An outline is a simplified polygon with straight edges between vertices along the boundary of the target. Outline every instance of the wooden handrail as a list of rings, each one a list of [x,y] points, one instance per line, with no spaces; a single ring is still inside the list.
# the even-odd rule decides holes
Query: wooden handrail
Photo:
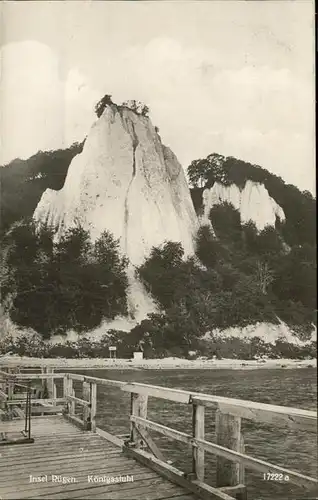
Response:
[[[250,420],[266,423],[280,427],[296,428],[312,432],[316,432],[317,428],[317,413],[312,411],[262,403],[246,400],[242,400],[176,389],[137,383],[129,383],[108,379],[104,379],[75,374],[69,374],[71,379],[90,382],[94,382],[100,385],[107,385],[120,387],[123,391],[172,401],[187,404],[194,404],[204,406],[211,406],[220,409],[221,413],[229,414]]]
[[[271,425],[303,429],[312,432],[316,432],[317,428],[317,413],[312,411],[251,401],[206,394],[145,384],[135,383],[130,383],[109,379],[105,379],[69,373],[68,375],[71,379],[81,381],[94,382],[100,385],[106,385],[120,387],[123,391],[172,401],[187,404],[194,404],[204,406],[219,408],[223,413],[227,413],[247,419],[271,424]],[[271,420],[269,414],[274,414]]]
[[[167,437],[187,444],[198,449],[204,450],[213,454],[238,463],[242,463],[245,467],[262,472],[269,473],[280,473],[288,476],[290,481],[298,485],[309,488],[318,484],[318,480],[267,462],[229,449],[207,441],[203,439],[195,438],[188,434],[165,426],[149,420],[131,415],[131,421],[135,422],[135,424],[140,425],[145,428],[153,430]]]
[[[72,395],[68,395],[67,398],[69,400],[79,404],[83,406],[90,406],[90,402],[76,397]]]

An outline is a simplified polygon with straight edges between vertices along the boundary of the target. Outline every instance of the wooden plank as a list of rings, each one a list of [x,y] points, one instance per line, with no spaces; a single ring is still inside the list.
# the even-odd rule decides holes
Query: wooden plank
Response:
[[[73,402],[74,400],[74,402],[84,406],[90,406],[90,402],[83,399],[78,398],[74,396],[69,395],[68,397],[67,395],[67,399]]]
[[[31,404],[42,404],[53,403],[53,401],[56,403],[66,403],[66,399],[62,398],[58,398],[54,400],[52,399],[38,399],[32,398],[31,400]],[[17,404],[24,405],[26,404],[26,400],[24,399],[22,400],[16,400],[8,401],[7,404],[10,405],[15,405]]]
[[[240,463],[239,466],[239,484],[244,485],[245,483],[245,469],[244,464]],[[245,450],[244,437],[242,433],[241,432],[239,447],[238,446],[238,451],[243,454],[245,454]],[[245,489],[245,493],[240,492],[241,498],[241,500],[246,500],[247,495],[246,488]]]
[[[85,381],[91,383],[96,383],[100,385],[105,385],[110,386],[121,387],[127,384],[125,383],[127,382],[113,380],[109,379],[105,379],[83,375],[71,373],[68,373],[68,376],[73,380],[81,381],[83,382]]]
[[[160,460],[164,462],[168,462],[164,455],[153,440],[149,433],[139,425],[136,425],[136,429],[137,431],[140,435],[142,439],[146,444],[153,455]]]
[[[191,436],[181,431],[178,431],[174,429],[167,427],[163,425],[137,416],[131,415],[130,420],[144,427],[155,431],[171,439],[174,439],[185,443],[189,445],[193,444],[194,440]]]
[[[136,450],[128,447],[125,447],[123,451],[128,456],[135,458],[139,462],[151,469],[157,472],[162,476],[184,488],[188,491],[191,491],[205,500],[232,500],[234,498],[217,489],[207,485],[202,486],[200,482],[198,485],[195,481],[190,481],[186,479],[183,472],[168,464],[162,462],[152,455],[140,449]]]
[[[101,498],[122,499],[128,498],[130,499],[143,498],[147,499],[151,491],[156,493],[154,498],[158,497],[158,490],[163,488],[171,493],[178,491],[177,487],[171,484],[167,484],[167,482],[161,478],[157,476],[151,471],[145,471],[134,478],[134,482],[130,482],[115,484],[107,484],[109,485],[80,483],[77,485],[77,489],[67,490],[67,499],[78,498]],[[51,499],[65,499],[65,491],[63,497],[63,490],[60,486],[60,492],[54,493],[47,493],[44,498]],[[33,498],[43,498],[40,494]],[[144,496],[140,496],[140,492],[144,492]]]
[[[97,385],[95,382],[91,382],[90,385],[90,427],[92,432],[96,432],[96,423],[97,403]]]
[[[244,467],[262,472],[277,473],[282,473],[289,476],[289,481],[295,484],[306,488],[310,488],[318,484],[318,481],[315,479],[270,463],[252,457],[226,448],[216,444],[199,439],[195,439],[185,433],[175,430],[154,422],[140,418],[140,417],[131,416],[131,419],[137,423],[141,424],[145,427],[156,431],[170,438],[189,444],[193,445],[193,443],[201,444],[206,451],[229,460],[242,464]]]
[[[221,446],[236,451],[240,451],[241,443],[241,418],[227,414],[223,414],[218,410],[216,413],[216,443]],[[218,456],[216,466],[216,487],[231,486],[237,486],[240,482],[240,463],[229,460],[221,456]]]
[[[75,433],[77,428],[73,427],[66,427],[53,423],[47,422],[47,417],[51,415],[47,415],[43,417],[36,416],[32,417],[33,423],[33,432],[38,435],[45,435],[50,434],[53,432],[64,432]],[[0,429],[5,431],[6,430],[10,430],[19,429],[24,422],[22,419],[14,419],[16,420],[4,421],[0,422]],[[44,425],[37,425],[43,420]],[[58,417],[61,415],[53,415]],[[67,421],[64,422],[67,424]]]
[[[121,390],[132,393],[159,398],[176,402],[188,404],[190,401],[191,392],[174,389],[166,388],[158,386],[153,386],[144,384],[134,383],[129,384],[125,384],[121,386]]]
[[[117,468],[122,469],[127,466],[131,469],[137,462],[127,462],[127,456],[126,459],[121,456],[110,455],[106,456],[99,452],[96,455],[87,457],[83,456],[71,460],[73,461],[51,462],[43,459],[43,463],[40,465],[40,469],[44,474],[48,474],[60,472],[65,473],[72,470],[72,469],[86,471],[97,470],[99,466],[103,465],[103,472],[108,471],[113,468]],[[36,475],[36,470],[40,470],[38,464],[32,469],[32,465],[28,467],[20,467],[16,469],[20,477],[31,474]],[[0,485],[3,481],[5,483],[18,476],[14,476],[14,470],[8,468],[1,471],[1,476]]]
[[[24,374],[21,373],[17,374],[9,374],[11,375],[6,374],[5,378],[7,379],[11,379],[16,381],[31,380],[49,380],[62,379],[64,375],[63,373],[57,373],[59,374],[53,373],[43,373]]]
[[[86,425],[85,427],[84,421],[74,415],[66,414],[63,415],[63,416],[68,422],[73,424],[77,426],[79,428],[83,430],[85,430]]]
[[[66,399],[69,394],[68,393],[68,376],[65,374],[63,377],[63,398]]]
[[[198,500],[196,499],[198,498],[191,494],[181,494],[181,495],[178,493],[172,496],[166,497],[164,498],[167,500]],[[161,497],[157,500],[161,500],[162,497]]]
[[[24,460],[28,457],[33,460],[40,456],[45,456],[48,452],[44,449],[44,445],[51,454],[61,450],[62,447],[64,452],[59,454],[63,457],[63,453],[77,452],[81,454],[91,448],[99,448],[103,450],[115,450],[121,453],[120,449],[113,447],[110,443],[106,444],[101,438],[95,440],[77,441],[73,440],[73,444],[71,441],[59,441],[58,443],[51,446],[47,443],[39,443],[34,447],[20,444],[25,447],[22,451],[19,446],[19,452],[15,452],[13,447],[6,447],[1,453],[2,458],[5,458],[9,461],[14,459],[17,463]]]
[[[82,393],[83,399],[90,407],[90,398],[91,400],[90,391],[90,384],[86,382],[82,382]],[[86,404],[83,408],[83,418],[84,426],[85,430],[88,430],[90,426],[90,410],[89,408]]]
[[[163,497],[167,500],[196,500],[198,499],[194,496],[190,494],[185,494],[179,495],[179,493],[176,493],[178,494],[171,496],[167,497]],[[157,500],[161,500],[163,498],[161,497]]]
[[[17,467],[19,466],[24,467],[24,465],[31,465],[31,463],[35,463],[39,462],[42,458],[46,460],[55,461],[63,461],[67,460],[70,455],[75,459],[89,456],[93,453],[101,453],[105,456],[121,456],[121,451],[115,448],[108,448],[101,444],[96,444],[89,446],[78,446],[71,448],[65,449],[64,453],[57,454],[57,450],[52,450],[52,454],[54,451],[58,456],[49,456],[42,450],[37,451],[34,456],[30,455],[26,455],[29,457],[29,464],[25,464],[25,460],[24,457],[10,456],[6,457],[8,463],[13,463]],[[5,470],[7,464],[0,464],[0,470]]]
[[[143,482],[139,481],[131,485],[121,485],[117,488],[112,488],[112,491],[107,489],[96,494],[94,489],[89,497],[103,500],[129,500],[139,498],[145,500],[162,500],[170,498],[175,498],[176,495],[180,495],[182,491],[178,486],[164,480],[158,478],[148,482],[148,486],[144,480]]]
[[[111,434],[99,428],[96,428],[96,434],[100,436],[102,438],[117,446],[121,448],[124,446],[124,441],[116,436],[114,436]]]
[[[71,459],[84,459],[86,457],[93,456],[98,453],[104,458],[112,456],[121,456],[121,451],[116,449],[105,449],[105,447],[101,446],[98,449],[97,445],[96,447],[92,447],[92,450],[85,451],[85,457],[83,453],[79,449],[64,453],[66,454],[60,453],[50,457],[50,463],[55,464],[53,463],[63,462],[67,461]],[[15,469],[19,466],[27,468],[31,466],[31,462],[28,464],[26,464],[22,456],[22,460],[15,460]],[[41,462],[46,455],[44,453],[40,456],[35,456],[32,460],[32,464],[41,464]],[[8,465],[0,463],[0,470],[4,470]]]
[[[68,399],[70,395],[71,396],[75,396],[75,391],[73,387],[73,382],[71,378],[68,378]],[[70,399],[69,410],[69,415],[73,417],[74,415],[75,417],[75,402],[71,400]]]
[[[118,476],[127,473],[132,475],[145,470],[135,462],[127,461],[121,459],[121,461],[115,461],[111,463],[93,461],[87,462],[77,462],[68,468],[68,463],[61,466],[55,466],[53,471],[45,466],[41,467],[41,475],[51,476],[52,472],[56,475],[70,476],[87,479],[87,475],[104,475],[107,466],[107,475],[113,474],[114,476]],[[1,478],[0,484],[0,488],[12,488],[12,481],[14,481],[14,486],[23,486],[29,482],[30,471],[25,470],[22,474],[21,472],[18,479],[13,475],[9,475],[6,477]],[[34,475],[36,475],[36,471],[34,471]]]
[[[96,452],[100,450],[105,451],[107,450],[112,451],[117,450],[105,444],[103,444],[99,441],[100,442],[82,442],[74,444],[68,443],[59,442],[59,444],[54,447],[46,448],[53,454],[58,453],[63,448],[64,454],[76,453],[81,454],[85,453],[90,449],[94,449]],[[24,449],[20,451],[21,455],[23,452],[23,458],[25,461],[28,457],[31,460],[37,459],[39,457],[44,456],[44,458],[47,454],[40,446],[33,450],[27,449],[23,443],[20,447],[24,446]],[[6,458],[8,462],[22,463],[24,462],[19,460],[19,456],[15,453],[11,452],[10,453],[6,452],[6,448],[14,448],[6,446],[1,452],[2,458]],[[62,457],[61,453],[59,457]]]
[[[107,466],[107,473],[117,470],[125,470],[127,467],[130,471],[134,468],[137,470],[142,470],[142,466],[138,464],[135,460],[121,457],[112,457],[110,461],[105,461],[105,458],[101,463],[98,459],[93,457],[87,460],[67,462],[67,464],[55,465],[54,468],[54,473],[58,474],[63,473],[71,476],[73,471],[83,472],[89,474],[91,474],[100,469],[105,473],[105,466]],[[0,484],[10,482],[15,478],[15,483],[20,481],[24,482],[24,476],[29,477],[29,470],[19,475],[19,479],[18,480],[13,469],[8,469],[3,472],[0,478]],[[45,474],[50,474],[53,472],[47,466],[45,460],[40,470]]]
[[[45,445],[45,446],[49,444],[53,445],[60,442],[70,443],[93,442],[97,441],[102,442],[100,436],[91,433],[87,433],[83,432],[76,433],[76,428],[73,426],[72,433],[66,432],[62,434],[53,432],[44,436],[39,436],[30,448],[34,449],[38,446]],[[114,447],[111,442],[108,445]],[[52,437],[53,433],[54,439],[53,443]],[[18,448],[21,449],[22,445]],[[16,450],[15,453],[19,453]]]
[[[20,496],[18,491],[14,492],[17,496],[14,498],[24,498],[27,494],[27,498],[33,498],[45,495],[45,497],[60,493],[63,491],[67,497],[74,491],[78,492],[80,490],[89,490],[91,491],[96,489],[100,490],[101,484],[100,482],[99,484],[88,482],[88,476],[109,477],[112,473],[115,477],[126,476],[130,476],[132,470],[134,475],[134,481],[147,480],[158,478],[158,475],[152,471],[149,471],[145,469],[132,469],[131,466],[126,466],[121,472],[119,468],[114,469],[110,469],[109,473],[105,474],[105,470],[98,468],[90,474],[83,472],[62,473],[62,476],[71,478],[72,482],[63,484],[52,481],[52,475],[57,476],[61,474],[47,474],[47,479],[48,481],[41,484],[31,482],[19,484],[24,487],[20,489]],[[10,496],[14,493],[12,490],[12,485],[8,484],[0,487],[0,493],[3,498],[13,498]],[[105,485],[102,487],[105,492]],[[121,488],[123,485],[116,485]]]
[[[193,438],[204,439],[205,437],[205,407],[200,405],[193,405],[192,425],[193,427]],[[198,480],[204,481],[205,469],[205,462],[204,464],[205,453],[203,448],[199,446],[192,446],[192,455],[193,461],[192,470]]]
[[[45,414],[60,413],[60,414],[64,411],[64,407],[62,406],[57,406],[49,407],[41,406],[39,407],[31,407],[31,413],[32,415],[39,414]]]
[[[52,432],[46,435],[45,439],[42,438],[45,436],[39,435],[34,435],[35,440],[32,447],[36,448],[38,446],[42,443],[46,446],[52,444],[65,442],[66,444],[73,441],[73,444],[84,442],[90,442],[90,439],[82,438],[81,434],[76,435],[72,434],[69,438],[69,432],[58,433]],[[19,429],[15,429],[7,431],[7,433],[14,432],[18,432],[22,431],[20,426]],[[92,439],[91,442],[97,442],[97,439]],[[114,447],[110,442],[108,446]],[[102,443],[101,439],[100,441]]]
[[[132,393],[131,396],[131,415],[145,419],[147,418],[147,412],[148,396]],[[131,431],[130,442],[133,443],[137,447],[143,447],[143,442],[139,435],[137,431],[136,426],[133,420],[131,420]]]
[[[245,484],[242,483],[235,486],[221,487],[220,490],[230,495],[235,497],[238,495],[239,495],[244,498],[245,496],[246,498],[246,488]]]
[[[249,401],[239,400],[210,396],[199,397],[194,397],[190,400],[194,403],[210,407],[216,407],[224,414],[229,414],[238,417],[279,427],[295,429],[311,432],[317,432],[317,413],[312,411],[305,410],[280,406],[271,405]]]

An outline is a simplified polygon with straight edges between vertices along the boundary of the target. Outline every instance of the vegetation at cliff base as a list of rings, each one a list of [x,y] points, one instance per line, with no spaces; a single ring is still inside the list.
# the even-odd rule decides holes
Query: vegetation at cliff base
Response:
[[[98,327],[103,319],[112,319],[118,315],[127,313],[127,303],[126,294],[128,283],[126,272],[127,259],[119,255],[119,244],[107,230],[92,244],[88,232],[79,227],[72,228],[66,231],[57,243],[54,239],[53,229],[43,226],[37,228],[31,220],[14,225],[5,240],[6,245],[2,257],[1,291],[3,304],[12,321],[20,327],[31,328],[47,339],[54,334],[63,334],[72,329],[80,333]]]
[[[150,255],[138,270],[138,275],[148,292],[152,294],[161,312],[148,318],[147,333],[151,332],[151,342],[158,347],[157,342],[164,348],[186,352],[190,349],[196,349],[205,333],[218,329],[223,330],[232,327],[243,327],[261,322],[278,324],[283,320],[300,339],[308,339],[316,319],[315,301],[316,293],[316,259],[312,248],[309,244],[287,248],[279,232],[274,227],[267,227],[262,231],[258,232],[254,223],[241,224],[240,213],[229,202],[212,207],[210,214],[210,220],[214,229],[214,234],[210,226],[203,226],[198,231],[196,245],[196,258],[183,259],[183,247],[179,243],[168,242],[159,248],[153,248]]]

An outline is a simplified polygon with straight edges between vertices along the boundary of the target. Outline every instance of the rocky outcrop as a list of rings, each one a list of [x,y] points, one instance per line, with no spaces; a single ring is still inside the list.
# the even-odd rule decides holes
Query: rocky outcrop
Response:
[[[110,231],[120,241],[121,251],[129,257],[130,265],[129,271],[131,290],[129,296],[130,310],[140,310],[138,316],[144,317],[147,309],[151,308],[150,300],[145,294],[140,284],[135,281],[133,271],[134,267],[140,265],[149,254],[151,247],[161,245],[166,240],[181,242],[187,256],[194,252],[194,238],[198,223],[183,170],[174,154],[162,144],[159,136],[149,118],[137,114],[124,106],[108,105],[101,116],[94,124],[85,142],[83,152],[75,157],[70,164],[64,186],[58,191],[46,189],[34,213],[34,219],[38,222],[46,222],[55,226],[57,230],[57,238],[65,229],[79,223],[90,232],[93,241],[105,230]]]
[[[242,190],[235,183],[228,186],[221,183],[217,182],[210,188],[203,191],[202,199],[203,205],[203,214],[200,219],[201,224],[210,224],[209,219],[209,215],[211,208],[215,205],[225,202],[231,203],[234,207],[240,211],[241,218],[241,222],[245,223],[250,220],[254,222],[258,230],[262,230],[267,226],[271,226],[275,227],[276,219],[285,220],[285,215],[283,210],[269,194],[267,190],[263,184],[258,183],[248,180]]]

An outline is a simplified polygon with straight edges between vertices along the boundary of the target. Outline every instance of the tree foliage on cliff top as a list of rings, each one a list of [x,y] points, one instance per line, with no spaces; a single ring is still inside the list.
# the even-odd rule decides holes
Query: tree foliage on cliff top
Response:
[[[0,167],[0,183],[1,187],[0,208],[0,232],[1,236],[11,225],[24,217],[31,217],[44,191],[48,188],[58,190],[63,187],[69,166],[73,158],[83,151],[84,141],[81,143],[75,143],[69,148],[62,150],[48,151],[44,152],[40,151],[27,160],[15,159],[7,165]]]
[[[286,218],[286,222],[281,223],[281,231],[286,242],[290,245],[300,245],[304,243],[316,245],[316,201],[309,191],[302,192],[296,187],[285,183],[282,178],[275,175],[263,168],[238,159],[213,153],[209,155],[204,159],[194,160],[187,169],[189,180],[192,186],[192,197],[197,212],[199,212],[202,205],[202,193],[204,188],[209,188],[216,182],[226,185],[236,184],[242,190],[248,180],[263,184],[277,204],[283,208]]]

